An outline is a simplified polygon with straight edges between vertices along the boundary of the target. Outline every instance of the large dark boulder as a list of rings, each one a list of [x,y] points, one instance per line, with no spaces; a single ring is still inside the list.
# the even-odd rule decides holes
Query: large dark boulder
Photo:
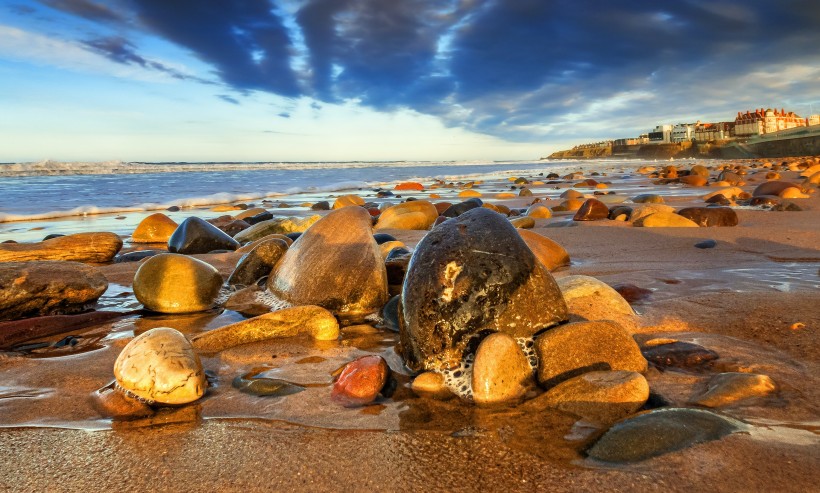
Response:
[[[215,226],[198,217],[189,217],[179,225],[172,235],[168,242],[168,251],[172,253],[189,254],[201,254],[216,250],[236,250],[241,245],[230,236]]]

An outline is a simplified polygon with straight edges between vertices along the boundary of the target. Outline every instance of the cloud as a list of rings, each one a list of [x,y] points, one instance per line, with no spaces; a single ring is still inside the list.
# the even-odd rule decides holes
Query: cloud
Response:
[[[572,132],[601,137],[642,132],[664,119],[733,114],[747,106],[819,101],[820,93],[815,67],[820,66],[820,4],[814,0],[725,0],[636,1],[627,2],[515,0],[251,0],[221,3],[215,0],[117,0],[117,10],[89,0],[41,0],[45,4],[75,16],[128,33],[154,34],[186,49],[213,68],[215,76],[239,94],[260,90],[291,98],[307,97],[326,103],[354,102],[382,111],[409,109],[440,118],[445,124],[518,141],[565,140]],[[138,54],[127,33],[121,37],[99,36],[85,45],[117,63],[173,73]]]
[[[221,94],[216,96],[222,100],[231,104],[237,105],[241,105],[240,101],[229,95]]]

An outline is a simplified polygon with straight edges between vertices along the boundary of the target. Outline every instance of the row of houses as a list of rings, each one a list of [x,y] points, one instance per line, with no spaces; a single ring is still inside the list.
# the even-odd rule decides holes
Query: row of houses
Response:
[[[815,114],[807,118],[801,117],[793,112],[787,112],[783,109],[760,108],[752,111],[738,112],[735,121],[707,123],[702,122],[658,125],[651,131],[636,138],[615,139],[614,145],[634,145],[672,143],[677,143],[689,141],[700,142],[708,142],[738,138],[745,138],[772,133],[788,129],[807,126],[820,125],[820,115]]]

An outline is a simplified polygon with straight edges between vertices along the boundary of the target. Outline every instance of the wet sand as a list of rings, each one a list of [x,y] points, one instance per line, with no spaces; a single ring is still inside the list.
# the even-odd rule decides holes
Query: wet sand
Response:
[[[344,332],[341,341],[322,344],[299,338],[240,346],[202,359],[214,385],[202,401],[143,420],[116,423],[100,417],[89,403],[88,394],[111,381],[113,360],[133,334],[167,324],[189,335],[242,319],[237,313],[214,311],[193,315],[133,317],[85,330],[78,345],[62,353],[0,354],[0,417],[2,488],[19,491],[136,490],[355,491],[372,488],[388,491],[434,490],[597,491],[812,491],[820,478],[820,414],[817,330],[820,324],[820,196],[796,200],[803,212],[738,210],[739,226],[714,228],[635,228],[614,221],[571,223],[572,214],[537,220],[535,231],[560,243],[571,254],[572,266],[554,273],[555,277],[579,274],[594,276],[610,284],[627,282],[653,291],[649,298],[632,306],[641,314],[634,337],[640,342],[659,336],[698,343],[721,354],[714,366],[702,371],[648,371],[649,386],[674,405],[683,405],[715,373],[725,370],[769,374],[779,385],[776,395],[719,411],[751,424],[750,430],[632,465],[612,466],[585,459],[582,450],[589,437],[574,427],[574,419],[558,413],[528,413],[515,409],[479,409],[456,400],[441,402],[416,397],[406,386],[410,379],[393,350],[397,335],[384,331],[367,334]],[[361,409],[343,409],[328,401],[333,370],[362,354],[381,354],[398,374],[400,388],[393,397]],[[306,386],[304,393],[273,399],[240,394],[229,384],[234,375],[253,369]],[[117,284],[102,300],[116,308],[134,308],[128,291],[136,263],[101,267],[109,282]],[[715,189],[704,187],[666,197],[674,206],[703,205],[699,196]],[[228,275],[240,254],[198,255]],[[387,231],[413,247],[424,232]],[[715,249],[697,249],[693,244],[706,238],[718,241]],[[533,187],[534,195],[555,197],[560,192]],[[532,198],[489,202],[524,206]],[[669,189],[643,181],[646,192]],[[493,190],[501,184],[482,184],[480,190]]]

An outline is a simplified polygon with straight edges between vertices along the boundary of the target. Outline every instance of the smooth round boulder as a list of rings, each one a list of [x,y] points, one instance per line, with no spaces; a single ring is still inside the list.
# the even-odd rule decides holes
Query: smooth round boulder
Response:
[[[180,224],[168,240],[168,252],[189,255],[207,253],[214,250],[236,250],[240,245],[237,241],[215,226],[198,217],[189,217]]]
[[[394,188],[394,190],[401,191],[423,191],[424,187],[421,183],[415,182],[404,182],[397,184]]]
[[[683,176],[679,178],[680,183],[691,186],[698,187],[706,186],[709,180],[705,177],[697,175],[686,175],[688,176]]]
[[[665,202],[662,196],[655,194],[639,194],[631,199],[633,203],[638,203],[645,204],[643,203],[661,204]]]
[[[155,213],[143,219],[138,225],[132,234],[131,239],[131,243],[167,243],[171,236],[177,228],[178,224],[166,215],[162,213]]]
[[[711,378],[705,391],[691,399],[692,404],[713,408],[734,405],[751,398],[767,396],[777,389],[775,382],[768,375],[734,372],[720,373]]]
[[[552,217],[552,211],[547,207],[540,204],[530,205],[525,214],[530,217],[535,218],[540,218],[544,219]]]
[[[411,385],[411,389],[417,396],[441,400],[446,400],[455,396],[446,385],[445,378],[441,373],[432,372],[424,372],[415,377]]]
[[[155,403],[178,405],[192,402],[200,398],[204,394],[207,384],[201,362],[191,345],[182,333],[172,328],[159,327],[147,331],[133,339],[123,348],[114,365],[114,373],[118,386],[132,395]]]
[[[600,320],[604,319],[615,320],[625,327],[631,329],[635,324],[635,313],[630,304],[615,289],[596,278],[590,276],[576,275],[562,277],[556,281],[566,302],[570,314],[574,320]]]
[[[0,243],[0,262],[50,261],[54,260],[96,263],[105,263],[111,261],[124,244],[117,234],[108,232],[80,233],[62,236],[34,243]]]
[[[489,334],[479,345],[475,356],[471,382],[474,402],[479,405],[491,405],[515,402],[523,397],[533,382],[533,373],[526,356],[512,336],[502,333]]]
[[[356,195],[349,194],[338,197],[334,202],[332,208],[334,210],[339,209],[344,207],[355,206],[362,206],[365,204],[365,200],[363,198]]]
[[[609,215],[609,209],[606,204],[596,199],[592,198],[591,199],[587,199],[577,211],[573,218],[574,221],[594,221],[607,219]]]
[[[567,318],[566,305],[556,283],[544,265],[538,262],[522,238],[505,217],[484,208],[475,208],[437,226],[419,242],[410,261],[401,294],[400,327],[401,352],[408,367],[415,370],[450,368],[460,363],[464,351],[473,336],[485,330],[507,333],[515,337],[527,337],[544,328],[557,324]]]
[[[703,227],[731,227],[738,225],[738,218],[737,214],[732,208],[726,207],[690,207],[679,210],[678,214],[690,220]]]
[[[635,222],[640,220],[643,218],[655,213],[662,212],[674,213],[675,209],[673,207],[663,204],[640,204],[642,205],[637,205],[630,208],[624,206],[624,209],[629,209],[628,217],[630,221]],[[615,208],[612,213],[619,209]]]
[[[656,212],[658,213],[651,214],[633,222],[633,226],[638,227],[645,227],[649,228],[654,227],[699,227],[698,224],[691,220],[678,214],[670,212]]]
[[[481,192],[471,189],[466,189],[458,193],[458,197],[460,197],[465,198],[463,197],[472,198],[477,198],[482,196]]]
[[[559,268],[570,264],[570,257],[566,250],[558,243],[540,234],[524,229],[517,229],[518,233],[538,260],[551,272]]]
[[[373,237],[369,212],[360,207],[343,207],[332,212],[317,222],[297,239],[282,257],[268,279],[268,288],[277,296],[295,305],[317,305],[328,309],[338,316],[354,321],[361,320],[367,315],[378,312],[388,300],[387,275],[379,247]]]
[[[483,203],[480,198],[472,198],[456,204],[453,204],[442,212],[441,211],[441,216],[451,218],[456,217],[470,210],[475,208],[482,207]]]
[[[249,252],[242,256],[237,263],[233,273],[228,277],[227,284],[230,286],[249,286],[254,284],[261,278],[267,276],[288,248],[288,244],[283,240],[276,238],[272,238],[260,243]]]
[[[292,233],[297,233],[305,231],[322,217],[318,215],[314,215],[307,217],[278,217],[260,222],[236,234],[234,239],[243,244],[254,241],[273,234],[280,234],[284,235]]]
[[[533,218],[528,216],[524,216],[522,217],[518,217],[510,220],[510,222],[515,228],[520,229],[531,229],[535,226],[535,222]]]
[[[438,216],[438,212],[433,204],[425,200],[416,200],[395,205],[384,210],[381,214],[374,228],[375,230],[392,229],[425,230],[429,229],[433,224]]]
[[[779,196],[786,189],[794,187],[798,187],[798,185],[794,183],[781,181],[770,181],[758,185],[752,193],[752,196],[757,196],[768,195]]]
[[[185,255],[166,253],[150,257],[141,264],[134,276],[133,291],[138,301],[144,305],[146,309],[162,313],[186,313],[207,310],[213,306],[223,281],[217,269],[205,262]]]
[[[566,200],[562,202],[557,206],[553,207],[552,211],[559,212],[573,212],[578,210],[583,205],[584,201],[580,199],[571,199]]]
[[[644,373],[648,366],[637,344],[626,330],[618,324],[609,320],[569,323],[544,332],[536,338],[534,347],[539,363],[537,371],[538,382],[547,389],[582,374],[592,371],[621,370]]]

